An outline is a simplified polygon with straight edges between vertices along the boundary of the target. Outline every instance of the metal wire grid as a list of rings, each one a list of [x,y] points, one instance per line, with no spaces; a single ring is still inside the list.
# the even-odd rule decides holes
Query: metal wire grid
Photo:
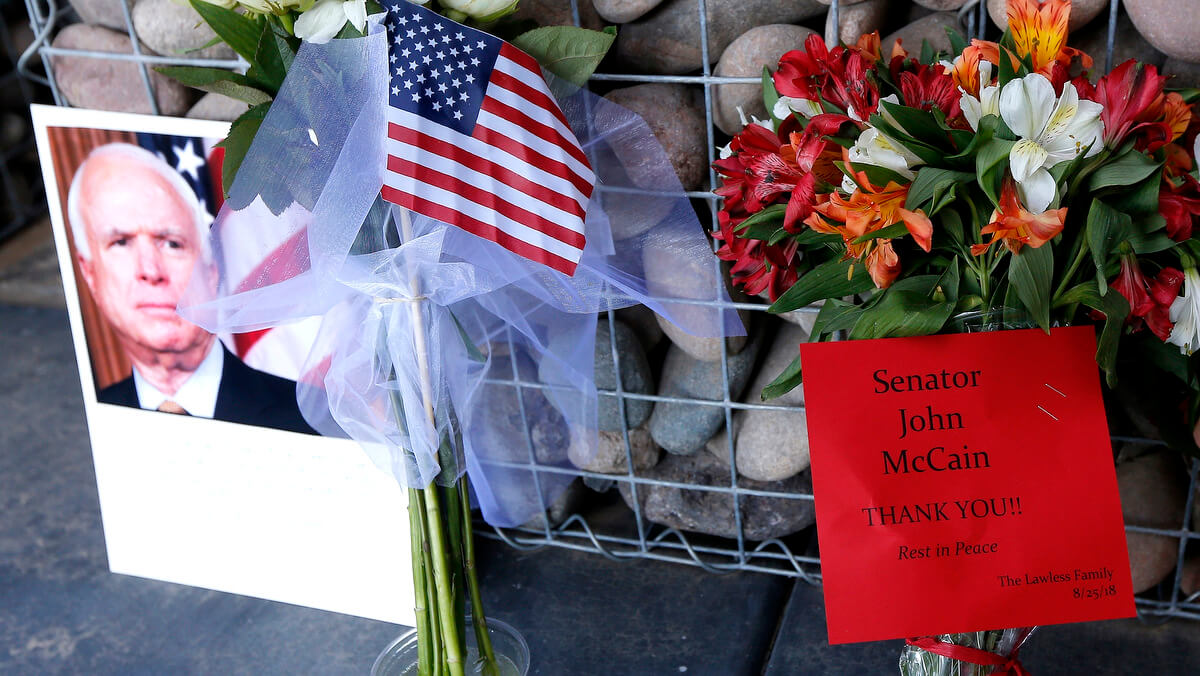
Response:
[[[5,200],[0,206],[0,242],[5,239],[45,211],[43,190],[40,175],[31,164],[19,173],[26,184],[23,190],[18,188],[17,179],[14,175],[15,166],[20,159],[31,155],[34,143],[32,134],[25,134],[23,138],[17,140],[7,147],[0,146],[0,193]],[[20,77],[16,67],[18,59],[4,15],[0,13],[0,91],[17,92],[26,104],[32,101],[34,95],[31,84]]]
[[[540,493],[542,475],[563,474],[580,477],[594,485],[624,484],[628,487],[633,518],[632,531],[625,524],[608,533],[588,520],[596,515],[572,514],[555,525],[545,513],[539,526],[481,531],[484,536],[497,538],[520,550],[551,546],[596,553],[614,561],[653,559],[697,566],[714,573],[748,571],[777,574],[820,585],[819,559],[809,538],[791,536],[750,543],[744,534],[741,498],[756,497],[812,501],[812,493],[788,493],[739,487],[733,435],[727,435],[727,455],[731,472],[728,486],[708,486],[660,480],[637,475],[628,429],[622,430],[627,470],[623,476],[541,464],[537,459],[532,437],[526,434],[527,462],[492,462],[514,469],[532,472]],[[57,28],[72,21],[74,10],[60,8],[57,0],[25,0],[36,40],[20,59],[19,70],[26,77],[49,86],[58,105],[67,105],[53,77],[50,57],[88,57],[138,63],[151,111],[158,112],[148,65],[185,64],[237,69],[246,66],[242,60],[195,59],[145,54],[136,39],[128,0],[121,0],[126,30],[134,47],[132,55],[53,48],[46,42]],[[642,512],[638,492],[652,486],[667,487],[729,495],[737,532],[736,540],[703,536],[650,523]],[[1200,620],[1200,592],[1186,597],[1181,590],[1183,561],[1190,542],[1200,538],[1191,519],[1200,470],[1200,460],[1191,461],[1186,505],[1179,530],[1128,526],[1126,531],[1178,539],[1177,565],[1173,578],[1136,600],[1142,619],[1180,617]],[[709,164],[714,161],[718,138],[713,121],[713,87],[722,84],[758,84],[758,77],[717,77],[712,73],[707,24],[706,0],[696,0],[703,71],[698,75],[655,75],[624,73],[596,73],[591,80],[596,83],[670,83],[703,87]],[[726,430],[732,429],[734,411],[756,409],[803,413],[803,407],[738,402],[730,397],[728,355],[722,354],[721,368],[724,396],[720,401],[625,392],[620,376],[621,355],[616,344],[615,313],[608,311],[611,356],[618,374],[615,390],[600,390],[600,397],[616,397],[620,419],[625,421],[626,402],[637,400],[722,408]],[[971,0],[957,13],[965,35],[982,38],[989,28],[985,3]],[[543,383],[521,379],[514,359],[511,379],[492,379],[488,384],[514,387],[524,428],[532,430],[525,408],[523,391],[548,389]],[[1110,0],[1105,70],[1111,70],[1120,0]],[[687,196],[708,204],[713,231],[718,228],[716,197],[709,191],[690,191]],[[762,313],[766,306],[754,303],[684,301]],[[834,16],[828,42],[837,38],[839,0],[832,0],[829,11]],[[574,23],[581,26],[580,0],[569,0]],[[32,72],[28,63],[39,54],[46,76]],[[1112,437],[1115,443],[1157,443],[1141,438]],[[716,185],[715,171],[709,170],[710,185]],[[510,354],[516,354],[509,335]],[[799,311],[815,313],[814,307]]]

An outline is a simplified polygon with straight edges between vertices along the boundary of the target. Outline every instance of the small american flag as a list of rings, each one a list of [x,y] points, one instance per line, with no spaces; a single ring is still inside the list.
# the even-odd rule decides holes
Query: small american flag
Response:
[[[585,246],[584,227],[586,208],[594,186],[594,176],[585,155],[543,80],[537,61],[499,38],[457,23],[405,0],[383,0],[389,37],[391,71],[387,170],[382,195],[388,201],[498,243],[514,253],[572,276]]]

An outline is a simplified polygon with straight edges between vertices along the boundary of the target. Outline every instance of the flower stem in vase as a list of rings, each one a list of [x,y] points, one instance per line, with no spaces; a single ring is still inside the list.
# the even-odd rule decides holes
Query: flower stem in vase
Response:
[[[486,622],[475,564],[475,553],[471,518],[467,475],[463,474],[458,483],[458,492],[461,505],[463,544],[463,565],[472,608],[472,621],[479,651],[483,676],[499,676],[499,668],[494,652]]]

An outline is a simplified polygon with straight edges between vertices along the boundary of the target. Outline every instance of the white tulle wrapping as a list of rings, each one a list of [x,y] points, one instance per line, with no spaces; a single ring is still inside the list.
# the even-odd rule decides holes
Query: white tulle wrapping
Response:
[[[355,438],[375,462],[408,486],[421,487],[468,472],[486,520],[503,527],[522,523],[555,498],[573,477],[521,468],[535,458],[540,464],[566,466],[568,444],[594,450],[597,442],[594,346],[597,312],[642,302],[696,336],[742,335],[743,329],[732,309],[677,301],[728,301],[708,241],[662,149],[645,123],[631,112],[581,90],[559,98],[603,186],[625,190],[614,193],[598,189],[587,212],[587,246],[575,277],[569,278],[451,226],[412,213],[413,238],[400,244],[400,210],[377,199],[386,157],[387,37],[374,21],[367,38],[303,45],[255,140],[210,234],[218,265],[230,255],[263,261],[246,279],[195,277],[179,309],[184,316],[214,332],[255,330],[322,315],[322,327],[298,383],[298,399],[306,419],[322,434]],[[428,366],[438,426],[425,422],[413,308],[416,304],[429,350]],[[462,331],[485,358],[469,353]],[[450,450],[439,457],[439,440],[448,440]],[[251,228],[260,236],[238,237]]]

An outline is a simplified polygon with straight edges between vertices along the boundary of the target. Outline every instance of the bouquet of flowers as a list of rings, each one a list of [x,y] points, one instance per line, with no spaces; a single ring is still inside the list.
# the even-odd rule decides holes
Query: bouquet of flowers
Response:
[[[723,149],[715,167],[720,176],[719,257],[732,262],[733,283],[772,300],[771,312],[785,312],[823,300],[811,337],[820,341],[844,330],[853,339],[933,334],[945,329],[954,317],[973,312],[1010,321],[1020,315],[1046,330],[1055,325],[1103,320],[1096,357],[1111,386],[1116,382],[1119,343],[1137,341],[1132,358],[1172,374],[1176,404],[1198,388],[1190,356],[1200,344],[1198,258],[1200,243],[1192,239],[1194,219],[1200,212],[1200,185],[1197,181],[1197,90],[1172,91],[1154,66],[1128,61],[1093,82],[1091,57],[1066,45],[1070,0],[1010,0],[1007,29],[998,42],[970,41],[952,33],[953,54],[907,53],[899,41],[885,57],[877,34],[865,35],[856,44],[830,48],[813,35],[802,49],[783,54],[775,73],[764,72],[764,97],[771,119],[751,122]],[[790,390],[802,379],[798,360],[763,392],[766,399]]]
[[[1099,334],[1096,360],[1113,388],[1119,375],[1155,383],[1144,390],[1162,398],[1164,437],[1183,448],[1194,449],[1185,417],[1195,420],[1198,383],[1194,353],[1200,345],[1200,243],[1192,237],[1200,200],[1197,166],[1199,121],[1193,109],[1200,90],[1172,90],[1154,66],[1128,61],[1096,79],[1091,57],[1066,45],[1071,0],[1008,0],[1006,30],[998,42],[967,41],[951,31],[952,54],[908,53],[898,41],[886,55],[877,34],[863,36],[856,44],[829,47],[817,36],[782,57],[774,74],[764,68],[764,101],[771,118],[749,122],[719,154],[719,257],[732,262],[732,280],[749,293],[767,296],[778,314],[821,302],[810,339],[827,340],[842,332],[851,339],[928,335],[974,321],[979,328],[1097,323]],[[984,674],[1010,670],[1028,629],[952,635],[910,642],[900,663],[904,674]],[[763,391],[764,400],[781,395],[802,382],[799,357]],[[1183,400],[1189,400],[1188,416],[1177,414]]]

